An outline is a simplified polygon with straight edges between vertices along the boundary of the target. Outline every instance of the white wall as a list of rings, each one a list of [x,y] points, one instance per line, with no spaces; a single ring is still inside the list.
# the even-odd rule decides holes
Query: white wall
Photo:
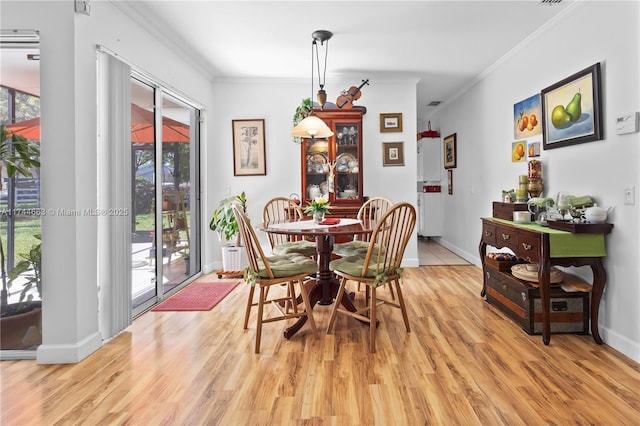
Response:
[[[500,200],[501,190],[517,187],[518,174],[526,174],[526,163],[511,163],[511,143],[515,141],[512,126],[514,104],[571,75],[598,62],[602,65],[602,80],[604,140],[544,151],[541,156],[546,196],[553,196],[560,191],[593,196],[600,205],[613,207],[608,220],[614,224],[613,232],[606,239],[608,256],[605,260],[607,283],[600,309],[599,325],[603,339],[607,344],[640,362],[640,320],[639,217],[638,205],[640,150],[640,134],[615,135],[615,118],[622,114],[640,110],[640,33],[640,4],[636,2],[580,2],[536,36],[529,40],[501,62],[473,87],[451,102],[444,104],[429,118],[442,135],[457,133],[458,165],[454,172],[454,195],[443,195],[447,220],[442,240],[443,244],[479,265],[477,249],[481,231],[480,217],[491,216],[491,202]],[[636,186],[636,204],[631,206],[623,204],[624,186]],[[590,278],[590,272],[581,267],[577,273]]]
[[[291,134],[293,114],[302,99],[311,96],[310,81],[257,80],[219,80],[214,85],[214,103],[209,114],[218,122],[207,141],[211,149],[205,166],[210,174],[205,190],[210,201],[205,216],[209,219],[219,200],[225,197],[227,189],[234,195],[245,191],[248,199],[248,212],[253,221],[260,222],[263,205],[273,196],[288,196],[293,193],[301,195],[301,148],[292,141]],[[371,84],[362,89],[362,95],[356,104],[368,107],[363,119],[363,172],[364,196],[385,196],[396,202],[407,201],[416,204],[415,183],[417,154],[416,145],[416,81],[377,81],[371,78]],[[232,119],[259,119],[265,118],[267,176],[238,176],[233,176]],[[405,167],[382,167],[382,142],[404,141]],[[403,112],[403,133],[380,133],[379,114]],[[221,256],[216,234],[209,230],[208,243],[216,246],[202,259],[205,272],[221,268]],[[341,91],[353,85],[353,81],[328,81],[325,88],[329,102],[334,102]],[[404,262],[409,266],[418,266],[417,240],[414,236],[406,251]],[[260,235],[266,245],[266,236]]]
[[[96,94],[96,44],[102,44],[142,69],[204,105],[211,104],[210,82],[166,46],[171,43],[153,37],[109,2],[93,2],[90,16],[75,13],[73,0],[34,2],[2,1],[2,29],[30,29],[40,31],[41,47],[41,164],[42,207],[73,210],[95,209],[97,205]],[[98,330],[97,269],[97,222],[95,217],[66,217],[48,215],[42,218],[43,286],[43,343],[37,351],[38,363],[67,363],[81,360],[101,345],[101,337]]]

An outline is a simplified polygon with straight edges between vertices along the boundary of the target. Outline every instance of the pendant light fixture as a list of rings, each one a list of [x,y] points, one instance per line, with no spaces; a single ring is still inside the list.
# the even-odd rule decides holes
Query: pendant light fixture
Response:
[[[324,89],[326,74],[326,69],[328,49],[328,41],[333,35],[330,31],[322,30],[317,30],[312,33],[311,90],[311,95],[310,99],[313,99],[314,81],[314,66],[317,61],[318,72],[319,88],[317,95],[318,103],[321,109],[325,106],[327,96]],[[327,138],[334,135],[330,128],[319,118],[311,111],[310,115],[305,118],[296,125],[291,133],[293,137],[309,138],[313,140],[317,138]],[[320,57],[319,53],[320,47],[324,47],[325,51],[324,65],[321,73]]]

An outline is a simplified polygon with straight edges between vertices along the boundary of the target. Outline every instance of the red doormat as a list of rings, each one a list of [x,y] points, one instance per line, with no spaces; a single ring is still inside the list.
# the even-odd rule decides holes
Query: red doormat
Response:
[[[239,281],[217,281],[215,282],[195,282],[187,286],[187,287],[152,309],[152,311],[209,311],[228,295],[239,283]]]

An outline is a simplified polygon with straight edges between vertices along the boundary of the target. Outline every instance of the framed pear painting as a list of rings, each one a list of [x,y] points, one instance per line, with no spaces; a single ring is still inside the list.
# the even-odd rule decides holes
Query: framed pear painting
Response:
[[[544,150],[599,140],[602,140],[601,89],[601,79],[600,62],[589,67],[557,83],[542,90],[543,142]]]

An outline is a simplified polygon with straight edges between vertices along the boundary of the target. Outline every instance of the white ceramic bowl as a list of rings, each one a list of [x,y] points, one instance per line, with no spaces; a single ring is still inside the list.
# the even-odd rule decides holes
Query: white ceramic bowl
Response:
[[[518,223],[531,223],[531,213],[528,211],[514,211],[513,214],[513,222]]]

